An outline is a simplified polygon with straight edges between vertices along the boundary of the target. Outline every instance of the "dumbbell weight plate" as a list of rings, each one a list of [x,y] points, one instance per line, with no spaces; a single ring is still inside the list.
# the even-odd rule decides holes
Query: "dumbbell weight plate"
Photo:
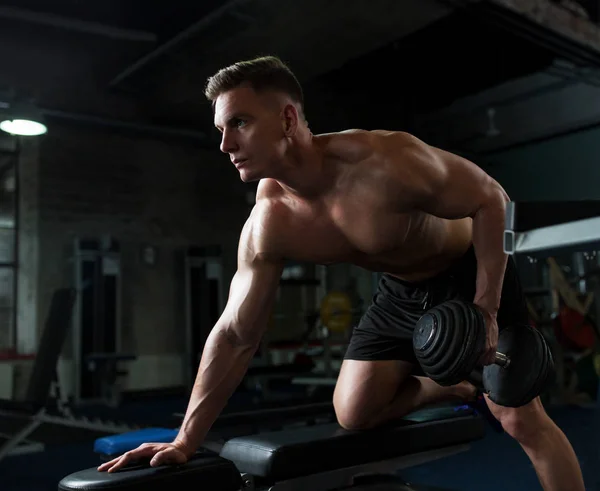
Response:
[[[538,395],[542,387],[541,381],[547,380],[548,371],[550,367],[548,360],[549,352],[541,335],[529,326],[511,326],[500,331],[497,351],[506,354],[510,359],[510,364],[505,368],[495,364],[485,366],[483,370],[483,383],[491,400],[500,405],[508,407],[518,407],[526,404]]]
[[[534,373],[531,374],[531,381],[535,380],[527,392],[523,392],[520,400],[516,399],[512,402],[512,407],[519,407],[525,405],[536,397],[542,391],[548,373],[549,365],[549,351],[545,342],[540,332],[536,329],[529,328],[531,333],[535,334],[538,344],[537,349],[532,350],[532,353],[539,353],[540,360],[539,371],[536,378]]]
[[[417,323],[413,337],[413,344],[416,356],[426,375],[441,385],[452,385],[464,380],[474,367],[485,341],[485,328],[482,317],[476,307],[468,303],[452,300],[438,305],[425,313]]]
[[[449,385],[453,385],[465,380],[475,367],[485,343],[486,336],[485,323],[483,317],[477,307],[473,304],[451,299],[443,304],[452,314],[452,321],[457,324],[464,325],[464,332],[459,340],[460,346],[456,355],[447,369],[447,381]]]
[[[532,394],[528,394],[528,400],[531,400],[540,394],[546,387],[554,370],[554,364],[551,352],[549,346],[543,337],[542,333],[538,330],[534,329],[539,338],[543,348],[544,356],[545,360],[545,364],[540,374],[537,384]]]
[[[452,358],[456,357],[456,351],[460,348],[458,340],[462,337],[464,328],[462,325],[456,326],[449,321],[448,313],[442,304],[425,313],[417,323],[413,336],[413,346],[415,350],[415,354],[426,375],[441,385],[452,385],[446,381],[447,368]]]

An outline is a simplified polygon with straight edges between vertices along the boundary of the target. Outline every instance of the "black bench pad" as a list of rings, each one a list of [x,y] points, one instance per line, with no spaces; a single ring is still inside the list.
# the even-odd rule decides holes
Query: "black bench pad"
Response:
[[[277,481],[390,459],[420,452],[466,443],[483,437],[485,429],[482,418],[473,414],[471,410],[457,411],[450,409],[451,418],[434,413],[428,418],[405,419],[390,426],[364,431],[346,431],[336,424],[330,424],[285,431],[264,433],[232,439],[225,443],[220,454],[223,458],[233,461],[240,472],[247,473],[273,481]]]
[[[76,472],[62,479],[58,486],[58,491],[82,491],[105,490],[132,491],[136,490],[143,491],[185,490],[200,489],[226,491],[239,491],[242,487],[241,476],[232,462],[217,456],[198,453],[184,465],[178,466],[163,466],[156,468],[150,467],[148,462],[127,467],[115,473],[99,472],[96,468],[92,468]]]
[[[468,442],[482,437],[484,433],[484,422],[470,410],[447,409],[427,410],[409,415],[405,419],[390,426],[366,431],[345,431],[336,424],[321,425],[235,438],[224,445],[219,456],[207,451],[200,451],[185,465],[151,468],[147,462],[128,466],[117,473],[99,472],[94,468],[76,472],[62,479],[58,486],[58,491],[89,491],[100,490],[137,491],[207,489],[223,491],[239,491],[242,487],[241,473],[247,473],[273,481],[278,481],[400,457],[424,451],[442,448]]]
[[[9,413],[20,416],[32,416],[44,408],[45,405],[29,401],[23,401],[0,399],[0,412]]]

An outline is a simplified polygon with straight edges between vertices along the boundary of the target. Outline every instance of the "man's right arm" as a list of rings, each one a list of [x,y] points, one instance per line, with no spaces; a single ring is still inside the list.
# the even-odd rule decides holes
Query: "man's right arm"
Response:
[[[235,389],[241,382],[266,330],[283,268],[283,260],[261,251],[261,243],[266,240],[263,227],[252,226],[252,217],[242,233],[238,257],[238,269],[231,283],[228,301],[223,313],[207,339],[186,413],[178,434],[174,442],[188,457],[193,454],[202,443],[208,431],[223,409]]]
[[[265,199],[259,206],[257,194],[257,203],[243,229],[240,238],[238,253],[238,267],[231,284],[228,301],[224,311],[209,335],[205,345],[185,416],[176,438],[172,443],[145,443],[99,466],[98,471],[115,472],[134,461],[149,458],[151,466],[185,463],[202,444],[210,428],[243,378],[267,328],[283,269],[284,245],[288,223],[284,207]]]

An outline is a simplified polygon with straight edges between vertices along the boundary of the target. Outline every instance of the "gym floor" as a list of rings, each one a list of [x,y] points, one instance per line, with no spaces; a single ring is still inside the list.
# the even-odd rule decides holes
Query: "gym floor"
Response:
[[[490,427],[483,439],[473,443],[469,451],[450,457],[398,472],[409,483],[443,487],[450,489],[476,491],[537,490],[541,489],[534,470],[528,458],[515,441],[505,434],[497,434]],[[0,462],[0,488],[4,491],[55,491],[61,478],[75,471],[98,465],[99,459],[93,451],[93,438],[87,440],[47,445],[46,451],[31,455],[10,457]],[[568,407],[552,407],[547,409],[551,416],[563,430],[572,443],[582,466],[587,490],[600,491],[599,449],[595,443],[600,435],[600,407],[589,406],[584,408]],[[132,404],[123,408],[124,413],[143,412],[148,419],[181,410],[182,401],[162,401],[154,403]]]

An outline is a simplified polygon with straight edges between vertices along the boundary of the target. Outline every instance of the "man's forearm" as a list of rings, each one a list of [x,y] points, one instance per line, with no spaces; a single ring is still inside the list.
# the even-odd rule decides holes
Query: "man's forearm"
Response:
[[[491,314],[496,315],[499,308],[502,288],[507,261],[507,257],[503,249],[503,235],[505,223],[506,195],[501,192],[497,192],[492,199],[479,209],[473,218],[473,243],[477,261],[477,269],[476,290],[474,303],[481,307]]]
[[[232,393],[240,383],[256,350],[259,345],[246,345],[238,344],[221,329],[215,328],[208,337],[204,350],[197,376],[183,422],[175,442],[183,445],[189,453],[195,452],[204,440],[208,431],[223,409]]]

